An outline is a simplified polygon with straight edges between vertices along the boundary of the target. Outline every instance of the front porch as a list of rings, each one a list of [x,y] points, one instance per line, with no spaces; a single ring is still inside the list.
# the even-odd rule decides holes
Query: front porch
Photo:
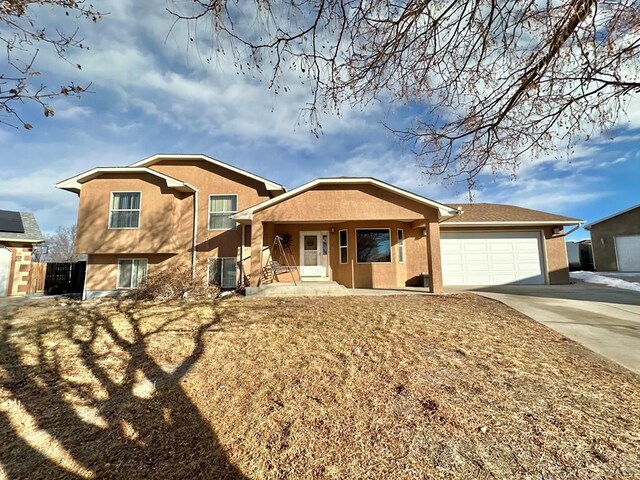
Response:
[[[440,249],[440,220],[454,214],[450,207],[419,196],[372,178],[363,177],[319,179],[245,210],[232,217],[243,226],[243,250],[243,258],[250,258],[242,266],[248,277],[250,287],[258,287],[262,282],[264,268],[272,259],[282,266],[282,260],[271,250],[275,236],[287,240],[289,263],[297,268],[283,270],[281,276],[276,272],[270,280],[274,282],[295,282],[314,279],[335,282],[349,288],[401,288],[418,285],[424,274],[428,274],[431,293],[442,292],[442,279]]]
[[[428,276],[430,292],[441,293],[441,278],[439,256],[439,224],[435,222],[425,222],[389,220],[361,221],[339,221],[323,223],[282,223],[265,221],[258,224],[254,221],[250,226],[245,227],[246,251],[243,267],[248,278],[247,287],[248,296],[257,292],[264,296],[283,294],[298,288],[296,295],[315,295],[326,290],[327,285],[335,284],[341,288],[336,291],[342,292],[346,289],[399,289],[422,286],[424,275]],[[284,245],[285,253],[274,240],[277,236]],[[269,287],[263,290],[251,290],[257,287]]]

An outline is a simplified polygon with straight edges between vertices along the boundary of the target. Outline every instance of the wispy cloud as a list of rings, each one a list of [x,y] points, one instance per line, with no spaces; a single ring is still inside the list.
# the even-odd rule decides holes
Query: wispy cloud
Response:
[[[71,62],[83,65],[81,71],[43,52],[41,69],[49,74],[41,80],[56,84],[71,79],[85,84],[92,82],[91,92],[80,99],[62,99],[53,104],[57,114],[52,119],[34,118],[34,131],[0,130],[2,170],[0,174],[0,208],[34,210],[44,231],[75,222],[77,196],[52,188],[55,182],[96,166],[125,165],[158,152],[204,153],[293,187],[320,176],[372,176],[437,200],[452,204],[468,201],[466,183],[445,184],[422,175],[411,153],[403,150],[379,122],[403,124],[420,108],[374,104],[364,110],[346,107],[340,115],[321,118],[324,134],[317,140],[302,121],[309,88],[294,77],[289,91],[276,94],[266,88],[264,77],[238,74],[230,56],[215,57],[202,36],[193,43],[184,23],[172,27],[172,19],[160,8],[132,0],[94,1],[98,9],[111,13],[96,25],[83,25],[82,35],[92,50],[71,53]],[[621,194],[612,176],[617,171],[632,172],[640,157],[635,144],[640,138],[637,130],[621,129],[612,139],[607,135],[597,135],[588,142],[578,144],[569,155],[524,160],[515,178],[483,176],[483,187],[475,192],[475,200],[515,204],[579,217],[601,203]],[[640,126],[640,116],[633,113],[627,126]],[[626,175],[625,181],[633,180],[632,175]]]

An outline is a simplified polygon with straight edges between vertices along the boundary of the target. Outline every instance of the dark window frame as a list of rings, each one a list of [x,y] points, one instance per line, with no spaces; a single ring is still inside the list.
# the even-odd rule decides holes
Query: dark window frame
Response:
[[[357,228],[356,231],[356,242],[355,246],[356,258],[356,264],[371,264],[375,263],[380,264],[391,264],[393,260],[392,254],[391,241],[391,228]],[[386,240],[388,247],[387,251],[388,253],[388,260],[361,260],[359,235],[366,232],[376,232],[380,233],[385,232],[387,237]]]

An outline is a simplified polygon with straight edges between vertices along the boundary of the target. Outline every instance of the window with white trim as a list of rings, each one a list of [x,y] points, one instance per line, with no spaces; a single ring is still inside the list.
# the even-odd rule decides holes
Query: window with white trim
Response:
[[[399,229],[397,230],[398,240],[398,262],[400,263],[404,263],[405,249],[405,244],[404,233],[403,229]]]
[[[218,286],[221,288],[236,288],[237,284],[237,257],[220,257],[209,259],[208,278],[208,284],[211,286]]]
[[[226,230],[236,228],[236,222],[229,217],[237,212],[237,195],[209,195],[209,230]]]
[[[141,192],[112,192],[111,195],[109,224],[109,229],[139,229],[141,198]]]
[[[356,255],[357,263],[387,263],[391,262],[391,252],[390,229],[356,229]]]
[[[146,278],[148,261],[145,259],[118,259],[117,284],[117,288],[124,289],[136,288],[140,287]]]
[[[340,260],[340,264],[344,264],[348,263],[348,230],[339,230],[339,244]]]

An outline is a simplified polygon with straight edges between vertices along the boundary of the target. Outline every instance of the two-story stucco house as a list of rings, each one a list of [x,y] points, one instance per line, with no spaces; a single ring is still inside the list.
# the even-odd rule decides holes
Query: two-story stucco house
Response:
[[[392,288],[415,284],[426,271],[432,292],[440,292],[443,285],[478,285],[516,283],[539,284],[568,283],[568,267],[563,227],[580,224],[580,220],[513,206],[492,204],[446,205],[372,178],[321,178],[289,191],[279,184],[204,155],[156,155],[126,167],[96,168],[61,182],[55,186],[79,194],[76,251],[88,255],[85,296],[107,295],[138,286],[146,274],[158,269],[188,265],[194,272],[207,271],[208,282],[231,288],[243,279],[253,286],[258,286],[275,235],[290,238],[289,249],[302,281],[332,280],[347,287]],[[276,281],[290,281],[292,273],[276,276]]]

